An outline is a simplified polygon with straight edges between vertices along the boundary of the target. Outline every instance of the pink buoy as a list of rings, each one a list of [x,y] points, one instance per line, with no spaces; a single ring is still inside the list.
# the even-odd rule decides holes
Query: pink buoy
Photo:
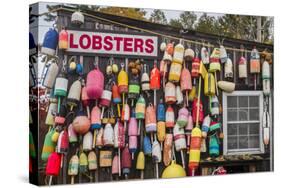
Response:
[[[131,136],[137,136],[138,134],[138,129],[137,120],[135,116],[135,112],[132,112],[132,115],[129,120],[128,129],[128,135]]]
[[[137,150],[137,136],[129,136],[129,150],[132,156],[132,159],[134,159],[134,155]]]
[[[97,69],[90,71],[87,76],[86,88],[87,94],[90,99],[99,99],[101,96],[103,91],[104,85],[104,77],[102,72],[97,68]]]

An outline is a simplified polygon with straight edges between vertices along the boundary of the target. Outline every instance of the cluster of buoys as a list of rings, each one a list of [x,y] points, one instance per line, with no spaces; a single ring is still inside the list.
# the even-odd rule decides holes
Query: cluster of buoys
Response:
[[[58,176],[63,165],[68,165],[68,174],[71,178],[71,183],[76,182],[74,177],[81,173],[85,173],[95,171],[99,168],[111,168],[112,176],[128,178],[132,169],[140,170],[140,178],[144,178],[144,171],[146,166],[145,159],[150,157],[155,165],[155,178],[164,178],[183,177],[187,175],[194,176],[200,164],[200,152],[208,152],[210,157],[216,157],[220,155],[220,139],[222,139],[221,111],[218,88],[229,93],[235,91],[235,83],[230,81],[233,77],[233,64],[223,45],[213,49],[212,54],[207,47],[202,47],[200,55],[198,49],[184,48],[181,39],[177,45],[173,42],[161,43],[160,49],[163,53],[163,58],[160,63],[155,60],[150,70],[145,60],[127,61],[118,66],[111,58],[104,73],[99,67],[98,59],[96,59],[94,69],[87,73],[83,72],[83,63],[78,61],[75,57],[71,57],[68,62],[64,61],[63,66],[58,66],[59,61],[55,58],[48,68],[43,84],[52,94],[45,122],[50,128],[45,138],[42,150],[41,159],[47,162],[46,169],[46,175],[51,177]],[[41,53],[51,57],[55,57],[56,48],[66,51],[68,44],[68,34],[65,28],[59,33],[53,28],[46,33],[41,51]],[[269,64],[264,60],[262,67],[263,90],[265,95],[270,95],[270,79]],[[250,64],[250,73],[255,74],[260,73],[260,58],[256,49],[252,50]],[[247,61],[242,55],[238,65],[239,79],[247,78]],[[84,23],[84,16],[78,11],[73,14],[71,20],[73,24],[80,25]],[[77,151],[68,162],[64,162],[73,146]],[[207,97],[209,105],[203,112],[202,94]],[[224,80],[217,81],[217,73],[224,68]],[[68,77],[69,73],[79,78],[70,84]],[[163,163],[166,168],[159,174],[159,163]],[[182,156],[179,162],[175,156],[177,152]],[[201,93],[201,85],[203,81],[204,91]],[[134,167],[131,160],[137,160]],[[268,143],[268,133],[264,141]],[[153,90],[153,100],[150,98]],[[209,144],[206,149],[206,140]],[[87,76],[83,80],[83,74]],[[265,113],[265,118],[269,116]]]

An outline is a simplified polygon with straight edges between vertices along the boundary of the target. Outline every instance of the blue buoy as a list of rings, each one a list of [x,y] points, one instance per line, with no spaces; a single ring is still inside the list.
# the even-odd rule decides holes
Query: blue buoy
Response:
[[[42,47],[41,49],[41,53],[44,54],[52,56],[56,55],[55,54],[58,43],[59,34],[58,33],[55,29],[56,28],[50,28],[46,34],[45,34]]]
[[[83,68],[82,64],[78,63],[77,62],[76,69],[76,73],[80,75],[84,74],[83,73]]]
[[[36,46],[34,38],[32,33],[29,32],[29,54],[30,56],[36,54],[37,52],[37,46]]]
[[[147,155],[151,155],[152,153],[152,147],[151,142],[148,136],[145,136],[143,142],[143,146],[144,154]]]
[[[160,102],[157,107],[157,121],[165,121],[165,107],[163,103],[161,102]]]

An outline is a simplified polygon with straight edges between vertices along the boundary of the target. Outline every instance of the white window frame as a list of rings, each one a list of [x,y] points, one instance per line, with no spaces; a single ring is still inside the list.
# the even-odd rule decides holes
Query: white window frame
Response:
[[[263,133],[262,123],[263,111],[263,92],[261,91],[235,91],[231,93],[229,93],[223,92],[223,130],[224,134],[223,147],[223,154],[226,155],[248,154],[260,154],[264,153]],[[259,131],[260,137],[259,136],[260,148],[258,149],[250,149],[252,148],[246,149],[241,149],[233,150],[229,151],[228,149],[227,123],[227,97],[230,96],[258,96],[259,98],[260,119],[260,127]],[[246,123],[245,121],[242,122]]]

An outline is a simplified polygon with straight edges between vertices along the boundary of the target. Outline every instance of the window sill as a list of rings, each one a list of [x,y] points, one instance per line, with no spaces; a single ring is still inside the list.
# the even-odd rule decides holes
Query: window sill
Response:
[[[270,159],[269,157],[265,157],[261,155],[234,155],[230,156],[221,156],[217,158],[211,159],[209,158],[200,160],[200,166],[231,166],[247,164],[260,163],[265,161],[269,161]]]

